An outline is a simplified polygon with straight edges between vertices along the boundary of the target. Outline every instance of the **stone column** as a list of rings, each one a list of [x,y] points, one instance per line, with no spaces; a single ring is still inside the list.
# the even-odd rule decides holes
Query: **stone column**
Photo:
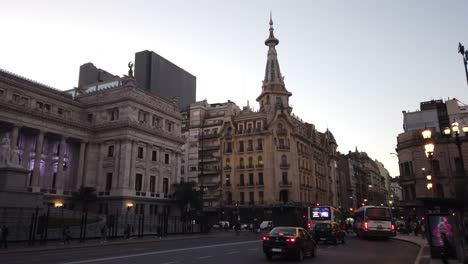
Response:
[[[136,143],[134,140],[130,140],[130,147],[131,151],[128,153],[126,154],[128,155],[127,158],[130,159],[130,173],[129,175],[127,192],[129,192],[134,195],[135,193],[135,173],[136,154],[135,156],[136,150],[137,148]]]
[[[20,127],[16,125],[14,125],[12,130],[11,139],[11,149],[14,150],[17,145],[18,138],[19,134],[19,129]]]
[[[143,189],[141,189],[145,192],[149,192],[150,175],[150,171],[152,155],[152,144],[148,143],[147,146],[146,150],[146,154],[145,159],[146,157],[145,169],[145,173],[143,181]]]
[[[63,171],[64,159],[66,144],[66,137],[62,135],[60,140],[59,147],[59,151],[58,156],[59,156],[57,168],[56,180],[56,184],[57,194],[61,194],[63,192],[64,186],[64,180]]]
[[[105,151],[105,144],[101,143],[99,143],[97,144],[98,152],[97,150],[98,156],[98,160],[96,178],[95,180],[96,184],[97,190],[102,191],[106,188],[105,187],[106,175],[103,175],[103,168],[102,170],[103,164],[103,160],[106,154]],[[115,156],[115,151],[114,154]]]
[[[86,141],[81,141],[80,145],[79,158],[78,168],[77,175],[77,183],[76,181],[77,186],[74,187],[78,188],[84,184],[84,174],[83,176],[84,168],[85,155],[86,145]]]
[[[40,130],[36,138],[36,139],[35,160],[34,165],[32,177],[32,184],[33,192],[39,192],[40,190],[39,182],[40,178],[40,167],[42,152],[44,137],[44,131]]]

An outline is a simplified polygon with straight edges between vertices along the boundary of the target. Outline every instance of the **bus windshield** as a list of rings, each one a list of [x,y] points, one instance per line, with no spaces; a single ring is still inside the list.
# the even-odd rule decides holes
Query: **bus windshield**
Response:
[[[392,220],[391,213],[389,209],[387,208],[371,208],[367,209],[367,218],[371,220]]]

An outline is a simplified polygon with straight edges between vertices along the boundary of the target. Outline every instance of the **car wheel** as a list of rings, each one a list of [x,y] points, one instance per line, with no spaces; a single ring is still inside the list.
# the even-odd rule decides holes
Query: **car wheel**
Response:
[[[301,262],[301,260],[302,262],[304,258],[304,254],[302,249],[299,249],[297,255],[297,260]]]
[[[265,255],[267,260],[272,260],[273,255],[270,253],[266,253]]]

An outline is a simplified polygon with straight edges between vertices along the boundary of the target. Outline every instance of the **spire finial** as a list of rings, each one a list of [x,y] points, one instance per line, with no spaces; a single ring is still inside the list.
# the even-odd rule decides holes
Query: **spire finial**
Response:
[[[272,16],[272,12],[270,9],[270,22],[269,23],[272,28],[273,25]]]
[[[278,45],[279,42],[278,39],[277,40],[274,36],[273,30],[274,31],[273,25],[272,14],[271,9],[270,12],[270,17],[269,26],[270,24],[269,33],[270,31],[268,39],[265,41],[265,45],[270,46],[274,46]]]

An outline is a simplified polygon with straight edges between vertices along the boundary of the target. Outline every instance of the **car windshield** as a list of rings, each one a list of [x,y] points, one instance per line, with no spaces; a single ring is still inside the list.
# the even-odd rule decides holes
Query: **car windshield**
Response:
[[[317,223],[315,227],[316,229],[321,230],[325,229],[329,229],[331,228],[331,224],[327,223]]]
[[[295,236],[295,230],[296,229],[292,228],[276,227],[278,228],[274,228],[270,233],[270,235],[289,236]]]
[[[367,211],[367,215],[368,219],[373,220],[392,220],[390,210],[387,208],[369,208]]]

